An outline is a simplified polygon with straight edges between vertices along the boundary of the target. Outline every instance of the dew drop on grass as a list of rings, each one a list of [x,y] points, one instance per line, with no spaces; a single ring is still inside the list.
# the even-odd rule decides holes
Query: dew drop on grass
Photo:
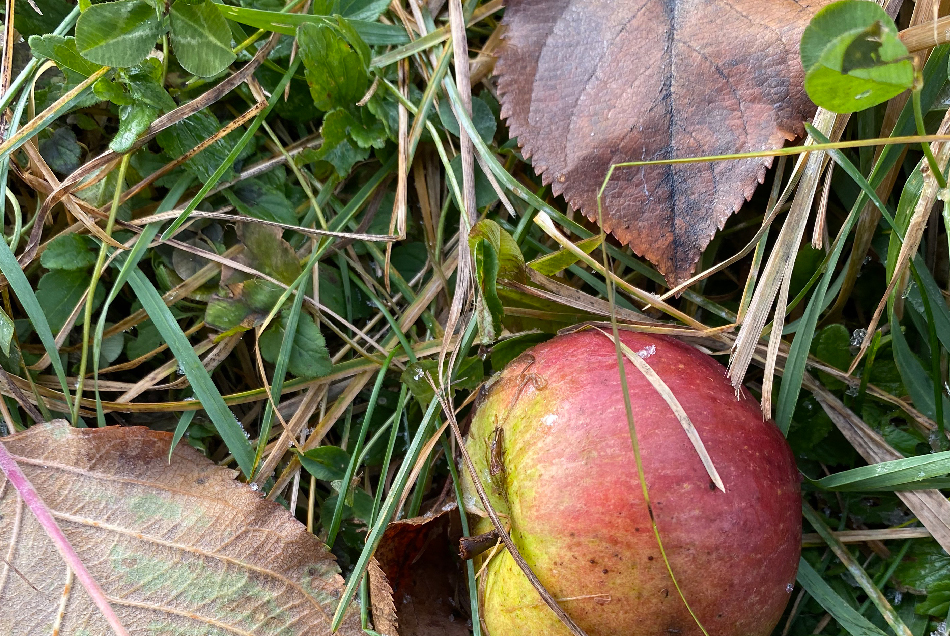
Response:
[[[871,90],[867,90],[854,96],[856,100],[858,100],[863,99],[871,95],[872,91]]]
[[[845,393],[849,396],[854,397],[858,395],[860,391],[859,385],[852,384],[848,386]]]

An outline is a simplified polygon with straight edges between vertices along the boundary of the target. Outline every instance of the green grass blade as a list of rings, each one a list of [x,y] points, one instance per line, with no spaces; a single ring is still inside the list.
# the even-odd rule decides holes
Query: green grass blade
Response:
[[[268,441],[275,412],[274,405],[280,399],[293,346],[296,336],[299,319],[305,294],[301,292],[295,295],[294,301],[289,310],[284,336],[275,366],[270,393],[273,398],[267,400],[264,415],[262,419],[254,465],[254,470],[258,468]],[[311,279],[312,273],[312,266],[307,266],[299,277],[298,287],[305,288]],[[279,302],[275,308],[275,312],[283,303]]]
[[[174,432],[173,438],[169,448],[169,461],[170,461],[175,448],[191,424],[197,411],[192,410],[190,411],[184,411],[181,416]]]
[[[163,233],[161,237],[163,241],[172,237],[177,229],[181,227],[196,208],[234,162],[254,136],[256,132],[279,100],[283,99],[284,89],[291,80],[300,64],[299,56],[291,65],[280,81],[269,99],[267,107],[256,116],[238,141],[226,157],[182,212]],[[222,7],[225,5],[216,5]]]
[[[950,451],[937,453],[884,462],[840,472],[810,483],[823,489],[843,491],[891,490],[898,486],[910,485],[923,480],[950,474]]]
[[[360,583],[367,569],[369,562],[380,542],[387,526],[394,516],[403,491],[406,487],[409,475],[426,440],[426,434],[431,428],[430,424],[435,419],[440,407],[439,400],[433,399],[425,413],[414,437],[404,456],[399,470],[394,479],[389,493],[372,528],[367,537],[365,546],[348,581],[334,615],[331,630],[336,631],[342,621],[344,614]]]
[[[930,374],[910,348],[902,331],[896,316],[891,311],[890,316],[892,343],[894,359],[903,382],[917,409],[929,418],[935,418],[937,412],[935,400],[934,382]],[[946,395],[941,395],[944,418],[950,413],[950,402]]]
[[[145,227],[132,249],[127,253],[118,256],[114,264],[120,269],[109,293],[100,310],[100,314],[93,341],[93,369],[97,420],[98,424],[101,428],[106,425],[101,400],[98,383],[99,363],[102,341],[108,309],[126,283],[130,273],[139,263],[149,245],[157,233],[160,226],[156,224]],[[164,212],[173,208],[193,181],[192,176],[186,174],[179,178],[156,209],[156,213]]]
[[[25,274],[22,270],[16,258],[5,241],[0,240],[0,271],[7,280],[27,314],[30,321],[41,341],[54,369],[67,402],[66,408],[68,412],[69,392],[65,372],[54,337],[46,317]]]
[[[801,557],[797,577],[799,584],[849,633],[853,636],[886,636],[886,634],[857,612],[829,586],[804,558]]]
[[[394,348],[386,358],[378,373],[370,399],[367,405],[360,431],[351,453],[351,458],[342,480],[343,488],[348,489],[354,475],[361,456],[362,447],[370,425],[384,380],[389,367],[398,349]],[[332,548],[342,519],[343,508],[348,491],[347,490],[338,497],[328,534],[326,544]]]
[[[154,286],[136,267],[129,273],[129,283],[139,300],[180,365],[191,385],[195,395],[202,405],[228,449],[245,475],[249,477],[253,464],[254,454],[248,438],[244,430],[224,401],[198,356],[185,336],[171,312]]]

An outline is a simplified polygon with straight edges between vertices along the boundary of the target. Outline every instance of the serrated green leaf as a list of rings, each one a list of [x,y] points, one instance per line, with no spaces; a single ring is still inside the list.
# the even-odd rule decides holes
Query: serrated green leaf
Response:
[[[352,139],[358,147],[363,148],[375,147],[380,148],[384,147],[387,136],[386,129],[383,123],[370,113],[366,108],[362,108],[355,114],[348,109],[338,108],[326,113],[321,128],[321,134],[324,140],[324,144],[332,147],[347,139]]]
[[[477,312],[479,327],[483,335],[493,341],[501,331],[504,308],[497,291],[497,279],[502,278],[524,279],[524,260],[519,247],[510,234],[489,218],[481,221],[470,231],[469,242],[475,267],[475,277],[479,290]]]
[[[299,155],[302,163],[309,163],[318,161],[329,163],[341,178],[349,174],[355,164],[369,157],[369,149],[359,147],[347,138],[332,146],[325,142],[319,149],[311,151],[305,151]]]
[[[128,338],[126,342],[126,355],[129,360],[133,360],[143,356],[161,346],[164,342],[161,335],[150,319],[138,325],[135,331],[136,336]]]
[[[145,132],[159,114],[159,110],[144,102],[137,101],[130,105],[120,107],[119,129],[109,145],[110,150],[121,154],[129,151],[141,134]]]
[[[929,615],[936,616],[942,619],[945,618],[950,610],[950,581],[943,581],[933,585],[928,591],[925,601],[918,603],[915,607],[915,613],[922,615]]]
[[[127,92],[125,83],[115,77],[103,77],[96,82],[93,86],[93,92],[97,98],[103,101],[108,101],[118,106],[132,104],[134,101],[133,97]]]
[[[87,78],[100,69],[101,65],[93,63],[82,56],[77,49],[74,37],[66,37],[48,33],[42,36],[36,35],[30,36],[29,45],[35,56],[41,59],[49,59],[56,63],[61,70],[66,68]]]
[[[330,372],[332,365],[323,335],[309,314],[300,314],[287,371],[295,376],[303,378],[312,378],[324,376]],[[288,318],[285,311],[279,317],[260,337],[260,349],[263,358],[272,364],[276,362],[284,336]]]
[[[237,57],[231,50],[231,32],[223,15],[210,0],[198,3],[193,3],[186,0],[179,0],[172,5],[170,12],[170,35],[173,49],[178,60],[184,69],[200,77],[211,77],[226,69]]]
[[[63,21],[74,9],[74,5],[66,0],[14,0],[14,25],[17,32],[24,38],[29,38],[35,35],[41,35],[53,33]]]
[[[247,223],[242,226],[239,233],[239,237],[245,247],[245,253],[252,267],[288,285],[294,282],[301,273],[302,268],[293,247],[281,237],[281,230],[254,223]]]
[[[130,69],[124,74],[129,93],[133,100],[152,106],[162,113],[170,111],[177,107],[176,103],[162,85],[163,75],[161,64],[156,58],[148,58],[143,62]]]
[[[241,298],[226,298],[215,296],[207,304],[205,316],[205,321],[208,326],[221,331],[227,331],[242,323],[246,317],[252,313],[252,309]]]
[[[488,105],[478,97],[472,97],[472,121],[483,140],[490,143],[497,129],[497,123],[494,115]],[[456,137],[460,136],[460,127],[448,101],[443,99],[439,104],[438,111],[439,116],[446,130]]]
[[[332,446],[321,446],[302,453],[298,453],[298,457],[303,467],[312,475],[319,480],[328,481],[340,480],[345,474],[350,458],[348,453],[340,447]]]
[[[320,110],[330,111],[338,107],[351,108],[365,95],[370,83],[366,64],[360,54],[351,44],[339,29],[329,24],[302,24],[297,31],[297,37],[301,58],[305,68],[305,75],[315,104]]]
[[[74,233],[63,233],[52,239],[40,256],[40,261],[43,267],[52,270],[73,270],[90,268],[96,261],[96,256],[91,250],[96,244],[90,237]]]
[[[257,179],[245,179],[223,193],[238,211],[248,216],[289,225],[298,225],[299,221],[296,215],[294,206],[280,189],[265,183]]]
[[[161,25],[157,17],[153,6],[144,0],[125,0],[117,2],[108,2],[92,5],[79,17],[76,27],[76,45],[80,54],[88,60],[104,66],[115,67],[130,67],[142,62],[154,47],[161,32]]]
[[[69,174],[79,167],[81,154],[81,149],[75,134],[67,125],[54,130],[50,137],[40,142],[39,151],[51,169],[61,174]]]
[[[89,285],[89,277],[86,272],[74,270],[54,270],[44,275],[40,280],[36,293],[36,297],[46,316],[50,327],[53,333],[57,333],[62,329],[70,315],[82,298]],[[97,286],[93,304],[94,309],[98,307],[105,298],[105,289],[101,286]],[[82,313],[77,323],[82,323]]]
[[[915,541],[905,557],[894,571],[894,578],[902,585],[919,590],[927,591],[947,580],[950,569],[950,557],[936,541],[931,539]]]
[[[800,53],[806,73],[804,86],[811,99],[820,106],[837,113],[851,113],[875,106],[914,86],[914,66],[907,49],[899,39],[896,27],[885,11],[875,3],[845,0],[828,6],[817,13],[802,35]]]
[[[203,109],[172,127],[161,132],[156,139],[165,152],[173,159],[180,157],[193,149],[200,143],[217,132],[221,127],[217,119],[208,109]],[[218,140],[186,162],[184,166],[203,182],[210,180],[216,169],[225,162],[230,150],[230,145],[224,140]],[[233,169],[229,167],[221,177],[228,180],[233,174]]]

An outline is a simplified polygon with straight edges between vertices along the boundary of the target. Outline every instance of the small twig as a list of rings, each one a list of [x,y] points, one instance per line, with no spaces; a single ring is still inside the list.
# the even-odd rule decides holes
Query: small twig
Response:
[[[492,529],[491,531],[474,536],[464,536],[459,539],[459,555],[462,560],[470,560],[497,545],[501,537],[496,530]]]
[[[129,636],[129,632],[124,627],[108,602],[105,593],[87,569],[56,522],[47,506],[6,448],[5,444],[0,443],[0,468],[19,493],[27,507],[32,511],[59,551],[67,565],[71,568],[82,585],[114,631],[119,636]]]

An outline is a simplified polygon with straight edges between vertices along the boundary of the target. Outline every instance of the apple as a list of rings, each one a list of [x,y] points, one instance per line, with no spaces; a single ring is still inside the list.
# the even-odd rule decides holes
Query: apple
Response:
[[[675,587],[657,543],[637,474],[613,340],[599,331],[587,330],[559,336],[532,348],[510,363],[490,386],[473,419],[466,445],[492,506],[510,526],[511,537],[528,564],[565,611],[590,636],[685,636],[702,634]],[[624,364],[652,511],[669,563],[686,600],[710,636],[768,636],[779,620],[793,590],[801,545],[800,477],[789,445],[775,425],[762,417],[758,403],[744,390],[737,396],[718,361],[694,348],[670,337],[623,331],[620,338],[664,380],[692,421],[725,485],[725,493],[714,486],[697,453],[667,403],[632,362]],[[569,634],[503,547],[480,555],[489,561],[478,580],[483,622],[490,636],[549,636]],[[474,532],[492,529],[465,470],[465,507],[480,518]]]

